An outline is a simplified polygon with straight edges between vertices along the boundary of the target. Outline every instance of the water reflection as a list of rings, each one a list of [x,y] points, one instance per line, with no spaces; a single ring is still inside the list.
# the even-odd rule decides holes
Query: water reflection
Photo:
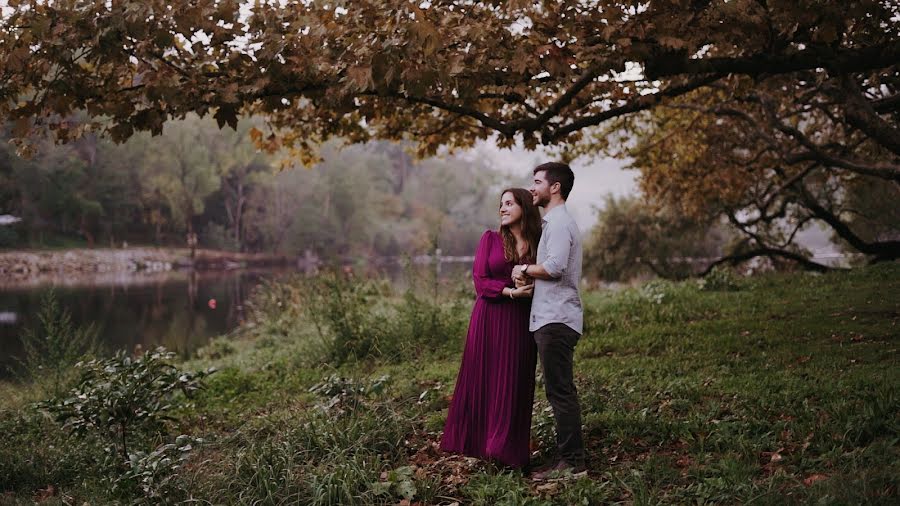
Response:
[[[114,284],[64,286],[43,286],[36,288],[0,291],[0,313],[14,315],[0,322],[0,366],[5,371],[15,357],[22,353],[20,337],[25,329],[37,327],[41,299],[50,289],[54,291],[61,307],[69,311],[76,326],[94,324],[98,329],[101,342],[110,349],[134,349],[162,345],[171,350],[186,354],[203,344],[212,336],[225,333],[237,326],[245,318],[244,303],[253,287],[262,279],[282,276],[288,271],[239,271],[212,273],[172,272],[118,279]]]
[[[8,375],[8,368],[22,352],[21,336],[25,329],[37,327],[41,299],[50,290],[54,291],[61,307],[69,311],[76,326],[93,324],[98,328],[100,341],[109,349],[145,349],[159,345],[186,356],[215,336],[227,333],[247,318],[245,303],[254,288],[267,279],[279,279],[303,273],[293,269],[262,269],[207,272],[171,271],[136,275],[67,280],[24,287],[0,286],[0,377]],[[409,283],[410,269],[398,266],[356,269],[357,274],[367,276],[387,276],[404,288]],[[443,280],[467,277],[470,262],[443,265],[439,272]],[[435,272],[435,266],[415,266],[416,276]]]

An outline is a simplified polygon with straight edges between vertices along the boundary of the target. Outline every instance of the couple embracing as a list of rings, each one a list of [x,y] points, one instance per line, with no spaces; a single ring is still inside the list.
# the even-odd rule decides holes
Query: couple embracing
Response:
[[[477,298],[472,313],[460,369],[441,444],[443,450],[491,460],[515,468],[528,467],[530,454],[529,446],[537,357],[541,361],[547,397],[553,411],[559,462],[533,475],[536,480],[584,472],[585,458],[581,427],[581,412],[573,376],[573,353],[583,327],[583,313],[578,288],[582,264],[582,247],[578,228],[566,209],[565,202],[574,184],[574,174],[567,164],[551,162],[537,166],[533,171],[534,180],[531,189],[513,188],[502,191],[500,206],[500,231],[485,231],[480,241],[474,260],[473,275]],[[543,220],[537,207],[545,207]]]

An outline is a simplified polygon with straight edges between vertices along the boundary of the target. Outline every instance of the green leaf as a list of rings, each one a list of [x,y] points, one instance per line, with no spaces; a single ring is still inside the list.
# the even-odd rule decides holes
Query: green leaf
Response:
[[[397,484],[398,491],[402,497],[408,500],[411,500],[416,496],[417,490],[412,480],[403,480]]]

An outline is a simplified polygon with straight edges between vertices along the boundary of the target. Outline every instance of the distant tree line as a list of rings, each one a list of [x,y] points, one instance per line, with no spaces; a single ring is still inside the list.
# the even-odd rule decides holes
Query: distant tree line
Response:
[[[214,121],[190,115],[184,120],[168,123],[161,135],[137,134],[121,145],[89,134],[69,144],[56,145],[46,140],[30,160],[18,157],[9,141],[12,126],[7,124],[0,131],[0,213],[22,218],[16,225],[0,227],[0,248],[148,245],[184,247],[189,234],[196,234],[202,247],[240,251],[302,254],[308,250],[320,256],[395,255],[424,253],[438,247],[448,254],[470,254],[484,228],[495,225],[495,174],[474,162],[436,159],[414,161],[398,143],[375,142],[338,149],[335,144],[324,144],[321,163],[310,169],[280,168],[286,157],[260,151],[251,139],[260,120],[247,117],[236,130],[218,128]]]

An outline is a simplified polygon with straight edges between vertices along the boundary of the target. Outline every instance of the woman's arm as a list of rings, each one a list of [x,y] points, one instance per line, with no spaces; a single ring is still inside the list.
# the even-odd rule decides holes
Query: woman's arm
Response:
[[[510,284],[510,278],[498,278],[492,277],[489,269],[488,262],[490,256],[493,240],[491,231],[486,231],[483,235],[476,251],[473,267],[473,277],[476,294],[481,297],[492,298],[496,298],[510,295],[505,290]]]

